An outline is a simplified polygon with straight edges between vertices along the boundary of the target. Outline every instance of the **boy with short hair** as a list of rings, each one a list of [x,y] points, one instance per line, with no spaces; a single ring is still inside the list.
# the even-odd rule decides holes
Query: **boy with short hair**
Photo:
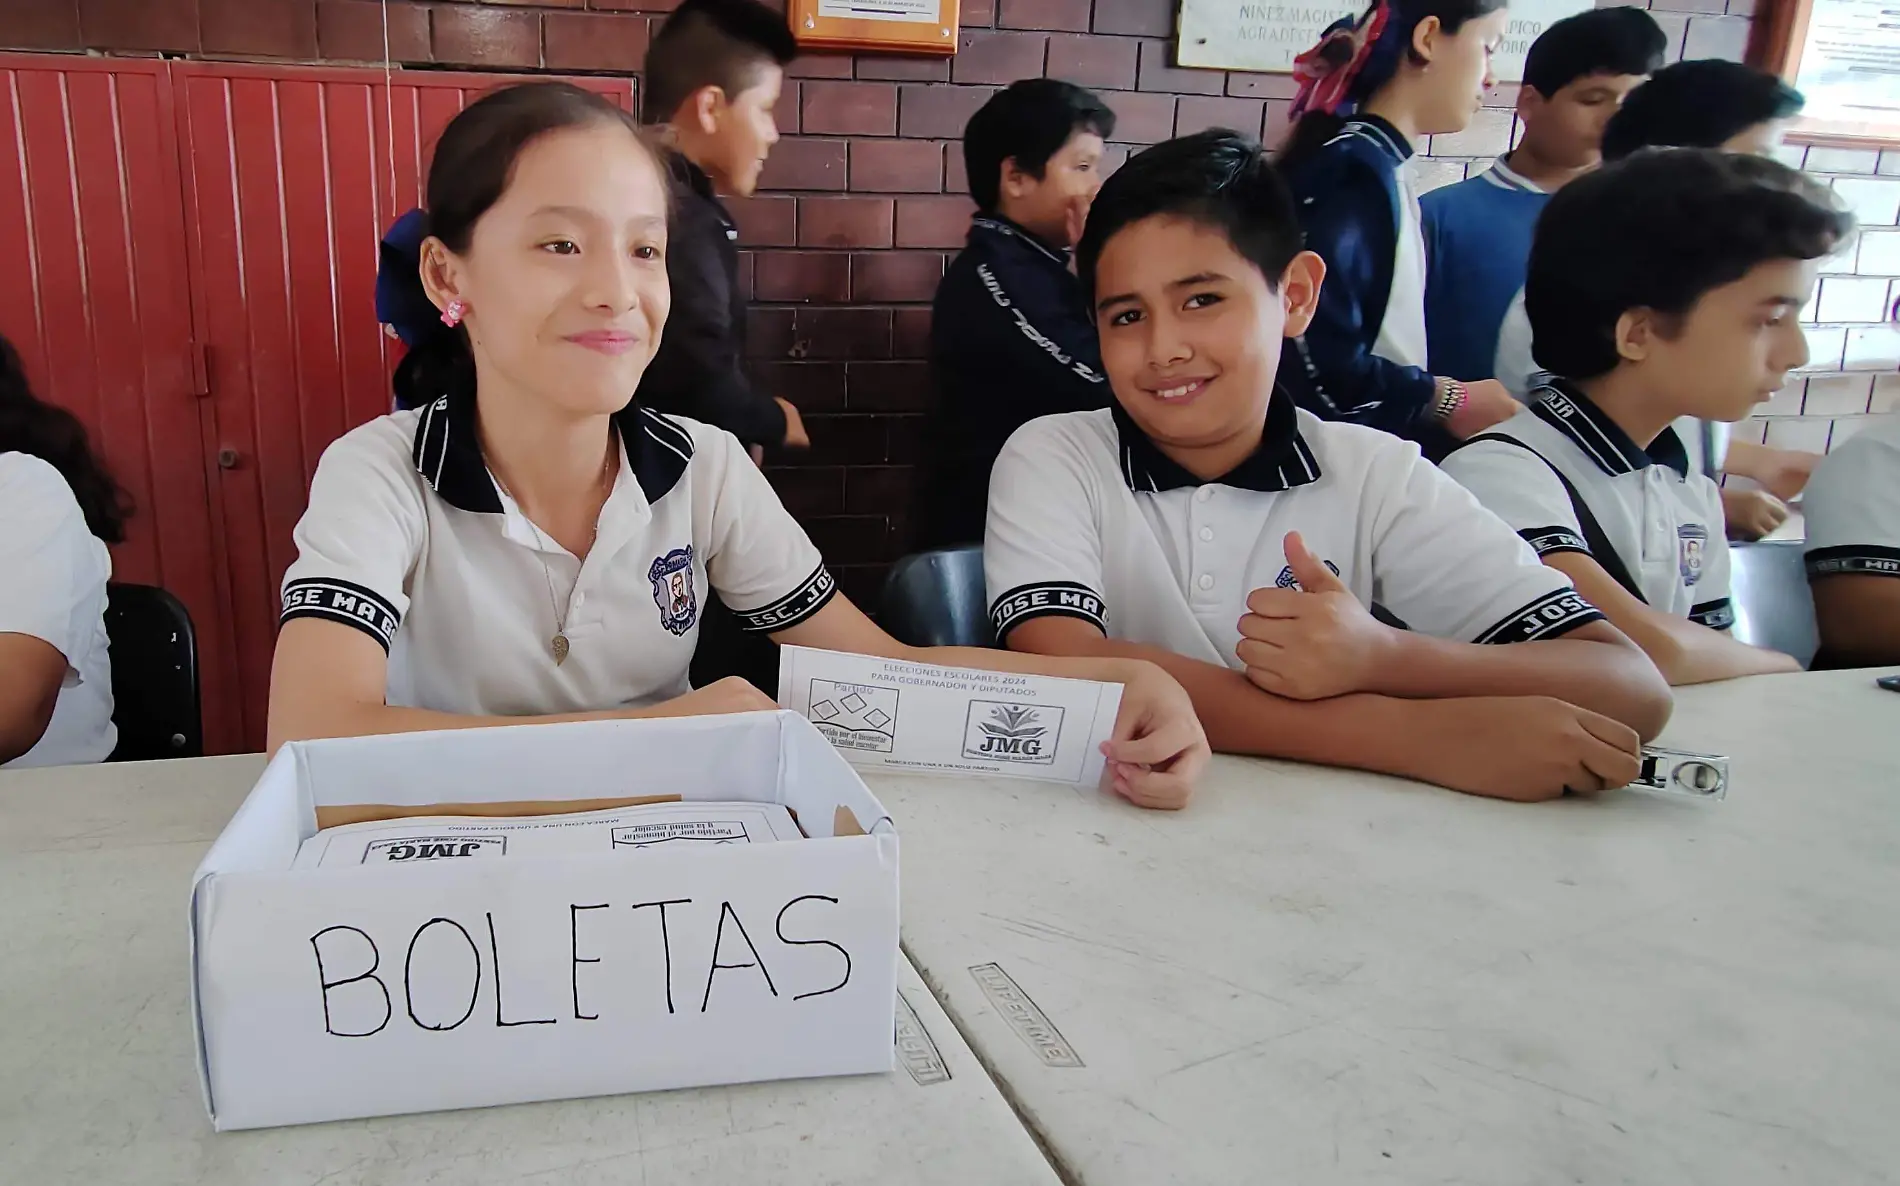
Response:
[[[1758,155],[1771,154],[1780,143],[1786,125],[1803,108],[1804,96],[1774,75],[1740,63],[1711,59],[1680,62],[1663,68],[1631,93],[1604,129],[1603,158],[1613,163],[1647,147],[1715,148]],[[1761,490],[1728,484],[1721,489],[1726,537],[1746,540],[1759,538],[1777,528],[1789,515],[1783,501],[1801,492],[1818,455],[1729,439],[1728,425],[1687,420],[1675,427],[1689,452],[1691,468],[1714,477],[1741,476],[1759,483]],[[1494,373],[1520,399],[1527,398],[1538,382],[1531,331],[1521,292],[1505,317],[1499,336]]]
[[[676,188],[666,261],[673,299],[662,344],[641,382],[636,399],[654,410],[686,415],[730,431],[749,447],[809,445],[797,408],[754,389],[744,370],[746,303],[738,278],[737,228],[717,195],[750,197],[778,133],[773,112],[782,89],[783,67],[797,56],[797,45],[783,16],[755,0],[682,0],[652,39],[645,60],[643,121],[661,127]]]
[[[1604,128],[1627,94],[1663,63],[1667,38],[1650,14],[1641,8],[1622,6],[1587,10],[1553,23],[1530,45],[1516,107],[1523,129],[1518,145],[1478,176],[1427,193],[1420,201],[1428,253],[1426,316],[1430,370],[1460,381],[1493,378],[1500,325],[1523,284],[1533,228],[1550,194],[1599,164]]]
[[[1809,356],[1798,314],[1815,289],[1817,265],[1852,233],[1851,220],[1814,181],[1770,159],[1704,149],[1666,149],[1637,155],[1570,184],[1553,198],[1538,225],[1525,292],[1539,365],[1549,375],[1529,408],[1457,449],[1442,465],[1647,652],[1672,685],[1799,669],[1791,657],[1730,639],[1729,560],[1719,492],[1712,478],[1694,469],[1672,423],[1682,416],[1734,423],[1772,395]]]
[[[1048,78],[1018,81],[991,98],[966,124],[963,151],[972,196],[977,205],[965,248],[950,265],[935,295],[930,356],[938,403],[932,423],[933,466],[920,487],[915,517],[918,547],[936,547],[981,541],[990,467],[1010,434],[1029,419],[1055,412],[1105,407],[1110,399],[1100,369],[1093,319],[1070,267],[1070,254],[1101,181],[1105,139],[1114,133],[1116,116],[1098,97],[1081,87]]]
[[[1821,646],[1816,668],[1900,665],[1900,414],[1887,414],[1832,450],[1816,467],[1802,503],[1806,526],[1806,565],[1817,616]]]
[[[1325,267],[1303,244],[1294,200],[1255,140],[1215,130],[1161,144],[1134,157],[1100,191],[1077,256],[1081,278],[1094,303],[1105,371],[1116,402],[1107,409],[1046,417],[1019,429],[996,460],[984,556],[994,625],[1005,646],[1039,653],[1143,656],[1163,666],[1188,689],[1215,748],[1385,771],[1475,793],[1527,800],[1624,784],[1636,774],[1639,739],[1657,733],[1669,713],[1669,693],[1651,665],[1558,575],[1405,440],[1371,428],[1315,418],[1274,387],[1283,342],[1310,323]],[[1384,626],[1367,608],[1376,602],[1412,629]]]
[[[643,122],[659,127],[674,185],[666,263],[672,301],[661,344],[638,386],[636,401],[655,410],[687,416],[730,431],[759,462],[766,446],[809,447],[809,441],[795,405],[755,389],[745,370],[747,300],[739,282],[737,228],[717,194],[744,197],[754,193],[765,159],[778,137],[774,114],[783,83],[783,67],[797,56],[797,46],[783,15],[754,0],[682,0],[652,38],[645,61]],[[713,596],[705,607],[690,678],[701,688],[729,675],[742,675],[770,695],[776,687],[777,648],[756,634],[745,633],[725,604]]]
[[[1605,160],[1616,161],[1644,147],[1702,147],[1767,156],[1779,147],[1788,123],[1802,111],[1805,96],[1774,74],[1741,63],[1713,58],[1677,62],[1660,70],[1631,93],[1603,131],[1602,149]]]

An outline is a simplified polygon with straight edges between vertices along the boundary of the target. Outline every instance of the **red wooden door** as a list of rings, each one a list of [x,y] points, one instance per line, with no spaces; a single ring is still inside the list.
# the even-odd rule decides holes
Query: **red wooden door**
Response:
[[[36,394],[76,412],[137,505],[127,539],[112,555],[116,579],[164,585],[187,603],[198,629],[208,745],[217,751],[238,747],[240,736],[235,713],[236,666],[208,486],[204,381],[194,364],[184,210],[167,62],[0,54],[0,277],[0,331],[20,350]]]
[[[397,213],[418,205],[429,147],[446,123],[474,96],[512,80],[503,76],[174,62],[197,324],[207,355],[217,465],[211,503],[220,519],[229,583],[243,736],[252,746],[261,745],[282,574],[295,554],[291,536],[323,448],[347,429],[390,410],[389,376],[399,348],[382,334],[374,316],[374,283],[380,234]],[[631,83],[624,80],[577,80],[632,106]]]

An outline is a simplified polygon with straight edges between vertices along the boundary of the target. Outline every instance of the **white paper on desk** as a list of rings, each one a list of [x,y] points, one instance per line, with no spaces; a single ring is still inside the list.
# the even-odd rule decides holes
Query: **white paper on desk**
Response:
[[[466,816],[405,818],[339,826],[319,831],[301,845],[293,868],[303,869],[349,865],[430,864],[453,859],[641,852],[652,848],[673,849],[797,839],[803,836],[784,805],[763,803],[694,801],[645,804],[591,812],[525,817],[488,818]]]
[[[914,773],[1000,775],[1093,786],[1100,780],[1105,760],[1099,748],[1112,734],[1122,692],[1121,685],[1043,676],[1009,674],[923,665],[852,654],[789,646],[781,648],[780,706],[807,717],[850,763],[862,769],[888,769]]]

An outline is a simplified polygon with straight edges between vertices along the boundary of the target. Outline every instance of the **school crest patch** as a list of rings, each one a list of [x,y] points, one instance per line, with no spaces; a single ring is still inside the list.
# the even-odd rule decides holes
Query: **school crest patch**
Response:
[[[697,619],[697,603],[693,564],[693,552],[690,546],[673,550],[655,559],[648,571],[663,627],[676,636],[682,636],[693,627]]]
[[[1703,573],[1709,534],[1707,528],[1700,524],[1686,523],[1678,526],[1680,572],[1684,585],[1692,587],[1698,583]]]
[[[1302,586],[1289,565],[1284,567],[1275,582],[1276,587],[1289,590],[1304,591]],[[1340,568],[1329,560],[1323,560],[1324,565],[1336,576],[1340,576]]]

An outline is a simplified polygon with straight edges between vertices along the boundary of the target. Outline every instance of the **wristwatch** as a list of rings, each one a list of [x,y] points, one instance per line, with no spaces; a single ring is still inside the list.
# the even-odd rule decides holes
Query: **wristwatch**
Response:
[[[1457,380],[1441,377],[1438,381],[1441,386],[1433,406],[1433,416],[1442,423],[1467,405],[1468,399],[1468,392],[1465,384]]]

